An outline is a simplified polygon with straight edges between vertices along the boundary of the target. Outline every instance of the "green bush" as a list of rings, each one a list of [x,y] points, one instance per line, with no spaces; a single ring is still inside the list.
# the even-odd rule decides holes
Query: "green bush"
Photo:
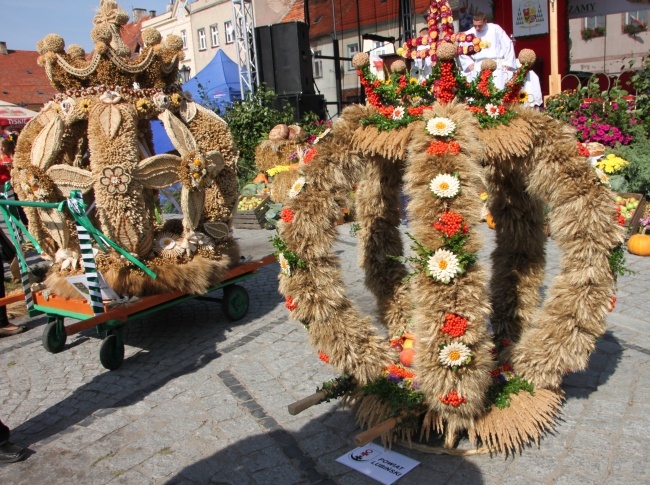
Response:
[[[646,138],[637,138],[633,143],[627,146],[620,146],[610,151],[631,163],[623,169],[623,174],[625,181],[617,185],[614,189],[620,192],[642,193],[648,198],[650,198],[650,140]]]
[[[275,109],[277,98],[276,93],[262,85],[256,92],[244,100],[234,102],[223,114],[223,118],[228,124],[239,152],[238,177],[240,187],[253,180],[258,171],[255,165],[255,150],[259,143],[268,137],[269,132],[276,124],[292,124],[294,117],[293,108],[287,104],[280,110]]]

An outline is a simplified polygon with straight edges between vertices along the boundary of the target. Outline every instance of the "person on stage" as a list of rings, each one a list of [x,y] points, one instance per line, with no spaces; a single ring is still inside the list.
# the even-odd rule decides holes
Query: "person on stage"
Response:
[[[465,33],[472,34],[481,39],[481,51],[470,55],[463,55],[459,56],[462,72],[471,83],[480,73],[482,61],[488,59],[496,60],[497,67],[492,76],[496,89],[503,89],[508,81],[512,76],[516,68],[516,58],[512,40],[499,25],[487,22],[487,15],[481,12],[473,14],[473,27]]]

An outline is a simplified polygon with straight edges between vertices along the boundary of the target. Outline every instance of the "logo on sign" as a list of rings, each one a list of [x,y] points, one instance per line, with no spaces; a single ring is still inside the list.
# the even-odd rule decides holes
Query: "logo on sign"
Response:
[[[520,2],[516,17],[515,24],[518,28],[529,29],[535,27],[545,21],[543,10],[538,0],[524,0]]]
[[[349,457],[353,460],[359,462],[369,461],[382,453],[370,448],[366,448],[356,453],[354,452],[350,453]]]

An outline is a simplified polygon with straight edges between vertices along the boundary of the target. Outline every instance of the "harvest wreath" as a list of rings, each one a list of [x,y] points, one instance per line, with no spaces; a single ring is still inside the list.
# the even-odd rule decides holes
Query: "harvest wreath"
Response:
[[[615,220],[614,197],[591,169],[586,157],[580,154],[571,129],[537,111],[516,105],[518,88],[512,84],[502,98],[511,102],[506,108],[513,113],[506,124],[484,125],[461,100],[442,95],[410,122],[391,130],[367,121],[386,114],[374,105],[348,107],[333,125],[329,137],[318,145],[316,155],[302,168],[301,186],[293,188],[275,241],[281,266],[280,288],[292,317],[306,326],[310,342],[324,360],[347,376],[318,393],[315,401],[342,395],[355,404],[360,425],[372,427],[388,420],[391,426],[380,427],[387,442],[400,435],[427,439],[432,431],[445,435],[446,448],[451,448],[464,430],[472,442],[502,452],[515,451],[531,441],[537,442],[559,414],[562,398],[561,384],[564,373],[585,369],[598,337],[603,334],[617,279],[609,264],[613,249],[619,247],[623,234]],[[359,264],[365,271],[365,283],[377,299],[380,322],[386,327],[391,340],[384,339],[347,296],[333,245],[338,235],[334,225],[339,209],[331,194],[351,188],[357,183],[357,208]],[[482,245],[477,230],[482,204],[479,197],[483,169],[490,195],[489,208],[497,224],[491,279],[475,255]],[[541,306],[539,290],[544,274],[544,202],[550,205],[550,229],[563,254],[561,269]],[[414,252],[405,258],[401,237],[398,196],[401,189],[409,196],[408,213]],[[362,69],[367,61],[362,53],[353,60]]]
[[[163,40],[159,32],[152,28],[142,31],[144,48],[134,59],[119,34],[129,16],[112,0],[101,0],[91,33],[95,46],[88,59],[80,46],[73,45],[64,50],[64,40],[56,34],[49,34],[38,43],[39,63],[44,66],[51,83],[60,91],[23,129],[17,143],[12,176],[15,192],[22,201],[59,202],[69,197],[72,190],[81,191],[89,209],[88,220],[106,237],[147,264],[157,276],[154,280],[116,251],[97,254],[96,264],[107,282],[118,294],[139,296],[178,290],[190,293],[201,293],[220,282],[231,264],[239,260],[239,250],[232,236],[233,213],[238,194],[236,169],[237,151],[227,125],[221,118],[196,103],[176,85],[183,44],[180,37],[172,35]],[[54,262],[46,284],[56,295],[76,297],[78,293],[67,283],[66,277],[83,272],[83,261],[74,221],[57,210],[25,207],[30,231],[43,249],[44,256]],[[156,192],[178,182],[180,186],[180,203],[183,220],[162,221]],[[160,119],[178,154],[154,154],[150,120]]]

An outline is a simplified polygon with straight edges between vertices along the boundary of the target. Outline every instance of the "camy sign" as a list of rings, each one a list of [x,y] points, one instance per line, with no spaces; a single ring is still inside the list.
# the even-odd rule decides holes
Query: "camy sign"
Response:
[[[568,0],[568,4],[569,18],[579,18],[599,16],[634,11],[646,10],[650,9],[648,2],[641,0]]]

